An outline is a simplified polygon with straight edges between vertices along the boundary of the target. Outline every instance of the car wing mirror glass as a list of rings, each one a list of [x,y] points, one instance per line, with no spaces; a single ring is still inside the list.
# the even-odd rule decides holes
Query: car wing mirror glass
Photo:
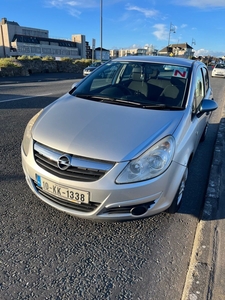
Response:
[[[213,111],[217,109],[218,107],[217,103],[213,100],[207,99],[203,99],[201,103],[201,104],[198,114],[197,112],[197,117],[199,117],[205,113],[208,113]]]

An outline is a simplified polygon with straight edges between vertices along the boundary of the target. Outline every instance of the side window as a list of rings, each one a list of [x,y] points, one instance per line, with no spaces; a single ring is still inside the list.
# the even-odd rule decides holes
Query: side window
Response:
[[[115,75],[120,67],[120,65],[119,64],[115,65],[115,64],[113,65],[105,66],[105,68],[101,68],[100,70],[96,70],[95,75],[96,73],[96,75],[90,87],[90,91],[94,90],[97,88],[103,87],[108,85],[112,83],[114,79]]]
[[[201,102],[204,97],[205,93],[204,88],[204,83],[202,73],[200,68],[199,68],[196,74],[195,85],[194,99],[195,105],[195,111],[198,108]]]
[[[204,68],[202,69],[204,81],[205,90],[205,94],[206,94],[209,88],[209,77],[208,72],[206,68]]]

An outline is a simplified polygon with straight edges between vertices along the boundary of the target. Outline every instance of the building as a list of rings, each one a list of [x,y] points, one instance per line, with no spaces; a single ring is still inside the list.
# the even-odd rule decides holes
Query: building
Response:
[[[153,47],[136,48],[122,49],[118,49],[120,50],[114,49],[110,50],[110,55],[111,59],[118,57],[128,56],[132,56],[149,55],[157,55],[157,50],[152,46]]]
[[[177,44],[179,43],[175,44],[171,44],[166,47],[165,47],[159,51],[158,50],[158,55],[162,55],[169,56],[167,55],[173,56],[177,56],[181,57],[188,58],[192,57],[194,54],[193,48],[188,44],[186,43]]]
[[[95,49],[95,53],[94,56],[96,57],[93,57],[97,60],[108,61],[110,58],[110,51],[106,49],[99,47]]]
[[[90,48],[85,40],[85,35],[72,35],[72,40],[57,39],[49,38],[49,34],[48,30],[26,27],[21,26],[16,22],[12,21],[8,21],[6,18],[2,18],[0,25],[0,58],[9,57],[15,57],[24,55],[29,56],[38,56],[42,57],[47,56],[58,58],[66,57],[74,59],[86,58],[90,56]]]
[[[147,49],[141,48],[132,48],[128,49],[120,49],[119,52],[119,57],[126,56],[135,55],[139,56],[140,55],[146,55],[147,53]]]
[[[113,49],[111,50],[110,51],[110,58],[113,59],[119,57],[119,50],[117,49]]]

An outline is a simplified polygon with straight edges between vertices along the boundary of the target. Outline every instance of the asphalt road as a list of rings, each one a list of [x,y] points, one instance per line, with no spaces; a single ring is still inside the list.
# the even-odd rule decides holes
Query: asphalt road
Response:
[[[120,300],[124,299],[135,300],[180,300],[182,296],[193,245],[196,229],[203,205],[207,185],[213,151],[224,99],[225,89],[225,80],[213,78],[211,82],[214,89],[214,97],[218,103],[220,108],[213,113],[206,140],[199,146],[189,172],[189,177],[183,202],[179,213],[172,215],[163,213],[148,219],[130,222],[116,223],[97,223],[72,217],[55,210],[39,200],[29,189],[25,181],[21,166],[20,147],[25,127],[29,119],[41,108],[47,105],[69,90],[74,80],[29,81],[8,83],[1,82],[0,87],[0,194],[0,299],[4,300],[33,299]]]

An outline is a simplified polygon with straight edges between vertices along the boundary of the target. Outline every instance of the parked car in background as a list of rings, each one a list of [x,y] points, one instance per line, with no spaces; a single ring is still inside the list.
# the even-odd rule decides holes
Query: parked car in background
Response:
[[[89,66],[84,69],[83,72],[83,76],[87,76],[88,75],[94,70],[101,65],[101,62],[95,62],[93,63]]]
[[[142,56],[127,56],[107,62],[81,81],[69,92],[36,114],[30,121],[26,127],[21,147],[22,163],[27,183],[36,196],[46,203],[57,209],[74,216],[88,219],[104,221],[132,220],[151,216],[164,211],[175,213],[180,207],[190,164],[199,142],[204,140],[211,112],[218,107],[214,100],[207,67],[201,62],[192,60],[166,57]]]
[[[223,63],[220,63],[216,64],[212,71],[212,72],[211,76],[214,77],[221,77],[225,78],[225,64]]]

